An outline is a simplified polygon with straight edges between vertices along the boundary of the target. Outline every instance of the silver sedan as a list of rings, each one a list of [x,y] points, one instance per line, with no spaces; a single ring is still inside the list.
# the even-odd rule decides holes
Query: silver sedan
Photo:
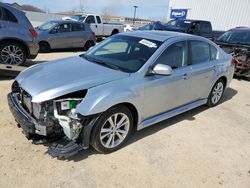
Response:
[[[232,57],[227,54],[214,43],[202,37],[170,32],[146,31],[139,31],[120,34],[108,38],[90,50],[84,55],[64,59],[37,65],[21,73],[13,84],[12,91],[9,95],[9,102],[11,111],[27,136],[37,135],[49,136],[62,132],[69,144],[65,146],[59,145],[49,150],[53,156],[68,156],[82,149],[88,148],[90,144],[100,152],[108,153],[119,149],[129,138],[133,127],[140,130],[164,120],[205,104],[211,107],[219,104],[224,91],[229,85],[233,76],[234,68]]]

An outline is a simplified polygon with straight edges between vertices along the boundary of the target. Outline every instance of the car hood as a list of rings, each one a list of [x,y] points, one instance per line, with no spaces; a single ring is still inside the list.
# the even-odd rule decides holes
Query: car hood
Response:
[[[131,74],[108,68],[88,61],[80,56],[75,56],[77,57],[72,57],[40,64],[31,67],[20,73],[16,80],[19,83],[20,87],[30,94],[32,97],[32,102],[41,102],[56,98],[69,93],[90,88],[116,80],[126,78]]]

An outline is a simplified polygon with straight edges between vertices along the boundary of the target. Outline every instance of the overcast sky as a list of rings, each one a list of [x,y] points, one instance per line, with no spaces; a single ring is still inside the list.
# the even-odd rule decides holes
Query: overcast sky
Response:
[[[140,7],[137,10],[137,17],[154,19],[155,20],[161,20],[167,16],[168,4],[169,0],[81,0],[86,2],[86,12],[99,14],[104,12],[105,8],[107,13],[109,12],[115,15],[133,17],[133,10],[134,12],[133,6],[136,5]],[[48,9],[52,12],[59,12],[71,10],[79,10],[79,0],[4,0],[4,2],[11,3],[16,2],[20,4],[30,4],[42,9]]]

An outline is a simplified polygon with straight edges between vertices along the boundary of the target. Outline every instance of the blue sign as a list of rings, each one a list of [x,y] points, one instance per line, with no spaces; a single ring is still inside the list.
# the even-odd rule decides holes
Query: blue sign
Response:
[[[178,19],[182,20],[187,18],[188,9],[171,9],[170,19]]]

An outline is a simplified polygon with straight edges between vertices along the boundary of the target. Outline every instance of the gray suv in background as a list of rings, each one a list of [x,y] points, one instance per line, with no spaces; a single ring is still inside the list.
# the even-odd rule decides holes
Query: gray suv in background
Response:
[[[8,5],[0,2],[0,63],[15,65],[20,65],[26,61],[26,59],[33,59],[38,55],[39,48],[37,41],[36,42],[37,33],[25,15],[25,13],[21,11],[11,7]]]
[[[88,24],[86,24],[79,22],[74,21],[56,20],[52,20],[54,21],[49,21],[36,28],[36,29],[38,33],[38,42],[39,40],[40,51],[44,52],[48,52],[52,49],[60,49],[83,48],[86,50],[95,45],[95,43],[96,39],[95,34],[90,28]]]

